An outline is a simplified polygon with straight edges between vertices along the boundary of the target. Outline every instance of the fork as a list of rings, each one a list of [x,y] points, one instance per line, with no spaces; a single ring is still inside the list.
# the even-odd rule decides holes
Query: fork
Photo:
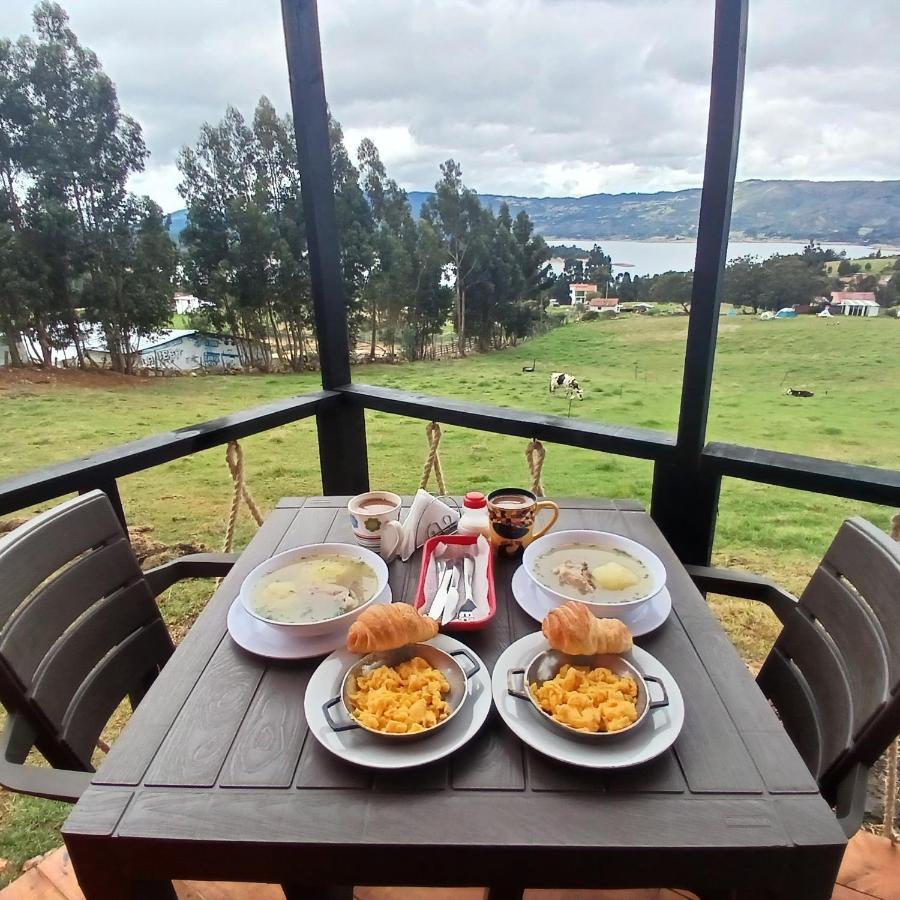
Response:
[[[472,621],[476,618],[474,614],[476,608],[473,598],[473,569],[474,565],[473,560],[468,556],[463,557],[463,578],[466,601],[460,609],[457,615],[456,619],[461,622],[467,622]]]

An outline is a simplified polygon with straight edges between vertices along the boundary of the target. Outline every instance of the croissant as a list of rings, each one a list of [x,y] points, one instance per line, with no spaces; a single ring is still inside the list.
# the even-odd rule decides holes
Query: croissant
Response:
[[[367,653],[398,648],[410,643],[425,641],[434,637],[438,631],[438,621],[420,615],[410,604],[400,602],[368,607],[350,626],[346,646],[349,651],[355,653]]]
[[[633,643],[631,633],[624,623],[616,619],[600,619],[594,616],[588,607],[576,601],[571,601],[550,611],[542,622],[542,631],[552,648],[571,655],[611,654],[621,654],[631,649]]]

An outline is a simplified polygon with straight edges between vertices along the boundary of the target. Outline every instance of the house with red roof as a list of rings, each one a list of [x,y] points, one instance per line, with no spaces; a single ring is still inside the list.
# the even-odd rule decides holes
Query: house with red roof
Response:
[[[597,284],[585,283],[574,283],[570,285],[570,291],[571,303],[574,305],[582,305],[586,303],[590,295],[596,293],[598,288]]]
[[[877,316],[881,310],[873,291],[831,291],[830,312],[834,314],[838,313],[848,316],[861,316],[870,317]]]

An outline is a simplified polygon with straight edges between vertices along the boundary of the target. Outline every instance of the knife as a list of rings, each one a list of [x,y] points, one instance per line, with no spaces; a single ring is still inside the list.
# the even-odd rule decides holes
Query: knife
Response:
[[[446,600],[441,621],[444,626],[454,619],[457,614],[460,600],[458,586],[460,573],[458,565],[454,564],[451,568],[451,580],[446,595]]]
[[[452,575],[452,569],[439,561],[436,565],[444,565],[444,569],[440,576],[439,580],[438,587],[426,614],[430,617],[439,620],[443,611],[447,599],[447,595]]]

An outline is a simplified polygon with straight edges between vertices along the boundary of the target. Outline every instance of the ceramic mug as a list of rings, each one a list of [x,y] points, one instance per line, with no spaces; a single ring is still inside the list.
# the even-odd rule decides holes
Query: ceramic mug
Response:
[[[534,540],[547,532],[555,523],[559,515],[559,507],[555,502],[548,500],[538,500],[534,493],[525,489],[517,488],[502,488],[491,492],[487,498],[491,543],[500,553],[511,556],[517,553]],[[542,509],[552,510],[551,520],[542,528],[535,530],[535,522],[537,514]]]
[[[351,527],[358,545],[379,553],[381,543],[382,532],[385,522],[399,520],[402,499],[392,492],[382,491],[369,491],[351,498],[348,505]]]

